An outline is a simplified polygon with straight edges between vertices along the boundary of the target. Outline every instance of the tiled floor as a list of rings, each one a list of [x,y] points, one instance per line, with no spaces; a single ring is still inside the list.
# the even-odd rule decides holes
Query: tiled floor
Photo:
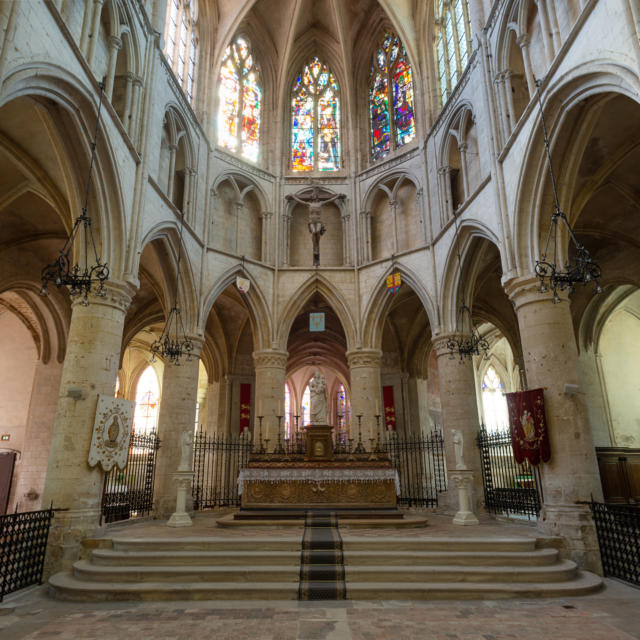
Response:
[[[53,600],[46,595],[45,587],[32,589],[9,597],[0,607],[0,639],[5,640],[203,640],[211,638],[217,640],[421,640],[640,640],[640,591],[607,579],[605,589],[595,595],[561,600],[534,600],[403,602],[228,602],[65,603]]]

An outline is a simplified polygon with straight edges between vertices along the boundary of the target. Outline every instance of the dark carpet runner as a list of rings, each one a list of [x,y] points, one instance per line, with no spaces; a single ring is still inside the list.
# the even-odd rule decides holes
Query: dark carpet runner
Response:
[[[339,600],[346,599],[346,589],[343,559],[342,541],[338,527],[338,517],[333,511],[306,511],[305,520],[305,526],[302,544],[299,589],[299,600]]]

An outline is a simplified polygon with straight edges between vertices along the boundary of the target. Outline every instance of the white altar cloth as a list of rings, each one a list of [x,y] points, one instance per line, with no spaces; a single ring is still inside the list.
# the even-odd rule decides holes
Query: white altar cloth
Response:
[[[295,469],[277,468],[273,469],[259,468],[240,469],[238,480],[238,494],[242,495],[245,481],[263,481],[270,482],[291,481],[319,483],[324,482],[361,482],[365,483],[378,481],[393,480],[395,485],[396,495],[400,495],[400,485],[398,473],[395,469],[330,469],[326,468],[308,469]]]

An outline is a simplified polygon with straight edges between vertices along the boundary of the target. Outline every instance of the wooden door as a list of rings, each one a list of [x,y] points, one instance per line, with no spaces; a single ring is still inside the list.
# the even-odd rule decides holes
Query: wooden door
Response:
[[[0,515],[6,514],[11,488],[16,452],[0,452]]]

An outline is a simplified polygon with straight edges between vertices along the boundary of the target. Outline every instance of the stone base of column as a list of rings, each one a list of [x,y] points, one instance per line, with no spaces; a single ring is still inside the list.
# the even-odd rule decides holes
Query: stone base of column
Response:
[[[89,550],[82,545],[87,538],[94,538],[101,533],[103,527],[99,527],[100,515],[100,509],[86,509],[82,510],[57,511],[52,520],[48,539],[44,570],[44,579],[59,571],[67,571],[71,570],[73,563],[82,558],[89,555]]]
[[[472,497],[471,495],[473,483],[473,471],[459,469],[449,473],[449,481],[458,491],[458,510],[452,521],[456,525],[476,525],[480,523],[472,510]]]
[[[192,526],[192,521],[185,508],[187,499],[187,494],[191,486],[192,480],[194,475],[193,471],[179,471],[171,475],[177,486],[176,509],[167,522],[167,526],[174,527],[183,527]]]
[[[538,521],[538,529],[548,535],[558,536],[564,539],[567,557],[575,562],[579,567],[593,572],[602,575],[602,567],[596,530],[592,515],[588,505],[544,505]]]

